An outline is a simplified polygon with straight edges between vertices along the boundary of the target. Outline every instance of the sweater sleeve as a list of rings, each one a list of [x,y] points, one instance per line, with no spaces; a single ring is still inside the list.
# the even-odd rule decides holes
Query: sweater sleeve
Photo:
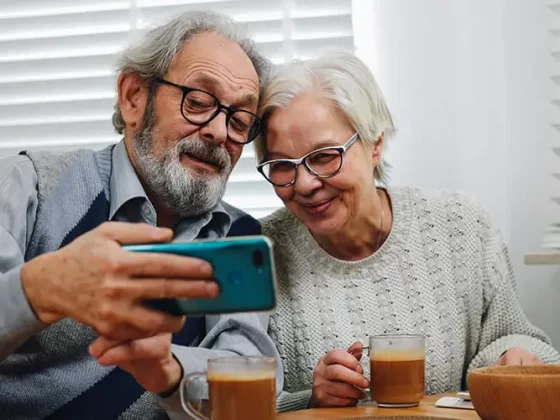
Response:
[[[499,232],[488,229],[488,234],[485,240],[483,255],[484,285],[484,311],[481,322],[478,351],[470,363],[469,370],[494,365],[503,353],[513,347],[518,347],[535,354],[546,363],[560,363],[560,354],[550,345],[550,340],[542,331],[531,324],[523,312],[518,299],[515,278],[507,247]]]
[[[0,160],[0,363],[14,351],[32,335],[42,330],[45,326],[36,317],[27,299],[21,283],[21,270],[24,263],[24,256],[28,238],[34,226],[37,206],[37,178],[33,165],[27,157],[16,156]]]
[[[311,396],[312,390],[308,389],[303,391],[293,392],[282,391],[282,393],[278,396],[277,401],[277,408],[278,412],[284,412],[308,409],[309,400]]]

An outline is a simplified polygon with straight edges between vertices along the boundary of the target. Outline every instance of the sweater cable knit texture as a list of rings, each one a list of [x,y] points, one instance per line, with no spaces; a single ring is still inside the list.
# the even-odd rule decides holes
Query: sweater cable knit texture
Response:
[[[270,322],[269,333],[275,342],[284,363],[285,375],[284,391],[277,402],[281,411],[306,408],[311,392],[313,371],[319,359],[330,350],[337,348],[347,349],[353,342],[375,334],[423,334],[426,338],[426,391],[431,394],[455,391],[465,388],[466,373],[471,369],[495,364],[501,353],[512,347],[520,347],[535,353],[547,363],[560,363],[560,355],[550,346],[548,337],[528,321],[521,309],[517,298],[515,281],[506,246],[499,232],[492,227],[488,213],[473,199],[458,193],[402,187],[388,190],[393,212],[393,224],[388,238],[377,252],[359,261],[349,262],[336,259],[322,249],[303,225],[284,208],[263,219],[263,232],[273,240],[278,280],[278,306]],[[365,374],[369,378],[368,356],[364,355],[362,362]]]

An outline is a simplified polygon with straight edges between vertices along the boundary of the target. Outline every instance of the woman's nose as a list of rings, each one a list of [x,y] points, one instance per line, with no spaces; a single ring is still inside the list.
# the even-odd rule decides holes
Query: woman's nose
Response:
[[[323,183],[321,179],[312,173],[302,164],[298,166],[297,170],[297,174],[296,181],[294,185],[294,188],[296,192],[303,195],[307,195],[317,189],[321,187]]]

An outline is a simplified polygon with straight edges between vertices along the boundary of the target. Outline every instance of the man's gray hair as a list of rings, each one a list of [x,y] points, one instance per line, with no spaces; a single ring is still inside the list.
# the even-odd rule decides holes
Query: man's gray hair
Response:
[[[372,73],[366,65],[352,53],[337,50],[326,53],[319,58],[291,63],[280,69],[273,75],[261,97],[259,112],[265,123],[265,128],[262,134],[255,141],[255,148],[258,161],[262,161],[265,157],[266,151],[266,120],[275,109],[285,107],[297,96],[306,92],[317,92],[333,102],[345,115],[363,143],[371,145],[375,144],[381,135],[386,139],[392,136],[395,132],[393,121],[382,93]],[[374,178],[382,184],[387,185],[388,177],[388,163],[383,159],[376,167],[374,171]]]
[[[221,35],[239,45],[251,61],[258,75],[261,89],[265,87],[271,68],[271,63],[257,51],[255,43],[248,37],[246,29],[243,25],[222,14],[206,11],[193,11],[183,13],[164,24],[153,28],[143,33],[140,38],[123,52],[117,62],[117,69],[119,74],[130,73],[137,73],[149,83],[154,83],[157,78],[163,77],[173,63],[186,41],[196,34],[211,32]],[[112,120],[115,130],[120,134],[124,133],[125,125],[119,105],[117,100]]]

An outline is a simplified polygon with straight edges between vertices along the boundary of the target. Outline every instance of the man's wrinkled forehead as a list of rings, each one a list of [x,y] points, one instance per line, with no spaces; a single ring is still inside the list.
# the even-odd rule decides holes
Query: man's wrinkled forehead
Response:
[[[235,102],[254,102],[258,101],[259,85],[259,80],[257,72],[251,60],[242,48],[233,41],[214,33],[204,33],[196,35],[185,43],[172,66],[169,73],[174,75],[179,83],[211,91],[213,93],[230,93]]]
[[[218,83],[220,82],[213,74],[205,72],[201,72],[196,74],[193,78],[189,79],[189,83],[191,86],[200,88],[204,90],[213,90]],[[259,97],[258,91],[257,93],[250,92],[240,92],[240,94],[236,101],[236,105],[243,105],[252,107],[252,106],[256,107],[258,103]]]

